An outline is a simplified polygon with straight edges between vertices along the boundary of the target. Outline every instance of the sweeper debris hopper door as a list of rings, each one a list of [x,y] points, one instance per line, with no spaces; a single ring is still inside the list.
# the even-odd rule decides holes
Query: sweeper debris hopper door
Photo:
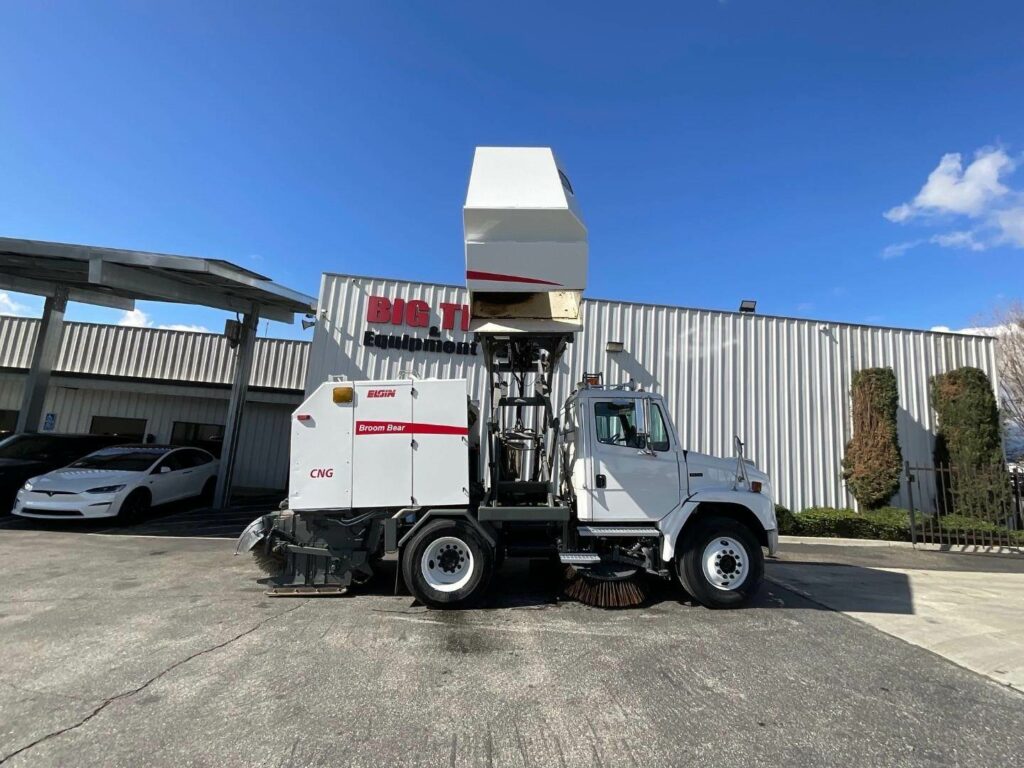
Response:
[[[581,329],[580,301],[586,285],[588,249],[587,232],[580,215],[572,185],[549,148],[510,148],[482,147],[476,149],[464,210],[464,224],[467,286],[470,292],[471,331],[487,333],[573,333]]]

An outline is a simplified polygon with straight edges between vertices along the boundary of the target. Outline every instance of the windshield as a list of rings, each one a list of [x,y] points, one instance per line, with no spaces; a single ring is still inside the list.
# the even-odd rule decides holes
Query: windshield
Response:
[[[48,458],[57,448],[57,441],[52,437],[30,434],[12,435],[0,442],[0,458],[9,459],[21,459],[34,460]]]
[[[121,471],[145,471],[167,452],[141,449],[106,449],[87,456],[69,465],[71,468],[112,470]]]

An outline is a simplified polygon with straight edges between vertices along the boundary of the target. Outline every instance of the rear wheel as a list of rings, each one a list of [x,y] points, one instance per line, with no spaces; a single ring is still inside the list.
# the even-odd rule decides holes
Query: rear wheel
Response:
[[[117,517],[118,521],[128,524],[132,524],[139,521],[149,512],[151,504],[151,499],[149,493],[143,489],[136,489],[129,494],[121,504]]]
[[[729,518],[713,516],[699,522],[692,533],[688,532],[677,562],[677,570],[682,585],[698,602],[709,608],[723,608],[736,607],[750,600],[758,590],[763,579],[764,566],[762,549],[753,532],[745,525]]]
[[[422,604],[436,608],[466,608],[479,600],[488,587],[494,568],[494,550],[470,524],[462,520],[439,519],[428,523],[413,538],[404,549],[402,560],[403,577],[409,590]]]

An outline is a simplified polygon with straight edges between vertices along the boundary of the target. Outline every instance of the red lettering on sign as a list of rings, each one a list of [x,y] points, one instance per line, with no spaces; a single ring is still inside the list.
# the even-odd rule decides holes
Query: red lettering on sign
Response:
[[[325,478],[333,478],[333,468],[315,468],[310,471],[310,478],[314,479]]]
[[[431,311],[428,302],[419,299],[407,300],[400,298],[391,299],[381,296],[370,296],[367,300],[367,322],[377,324],[406,325],[410,327],[427,328],[431,323]],[[459,315],[459,326],[462,331],[468,331],[470,326],[469,305],[442,301],[439,305],[441,317],[441,327],[445,330],[455,330],[456,316]]]
[[[461,308],[461,305],[448,302],[441,302],[440,307],[442,315],[442,328],[446,330],[453,330],[454,328],[455,312]]]
[[[411,327],[426,327],[429,325],[430,313],[429,306],[425,301],[419,300],[413,300],[408,302],[406,313],[406,324]]]
[[[396,396],[396,389],[372,389],[367,391],[367,398],[392,398]]]
[[[368,298],[367,311],[367,321],[371,323],[386,323],[390,321],[391,317],[391,304],[390,300],[384,297],[373,296]]]

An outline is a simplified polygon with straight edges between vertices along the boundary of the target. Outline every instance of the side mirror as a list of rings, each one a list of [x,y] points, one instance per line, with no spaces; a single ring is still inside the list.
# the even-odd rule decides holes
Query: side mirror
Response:
[[[643,452],[648,453],[654,453],[649,449],[650,437],[650,430],[648,400],[644,397],[639,397],[634,402],[634,418],[636,426],[636,439],[638,448]]]

